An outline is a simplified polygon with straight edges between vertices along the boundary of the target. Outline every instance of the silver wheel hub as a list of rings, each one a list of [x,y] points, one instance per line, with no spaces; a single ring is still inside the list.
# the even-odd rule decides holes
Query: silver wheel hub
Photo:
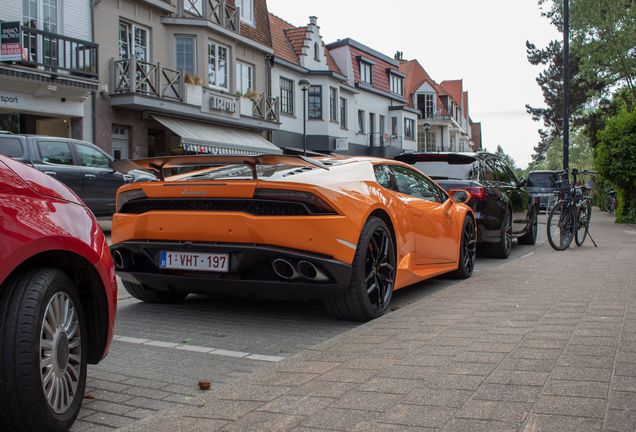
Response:
[[[81,337],[77,312],[71,298],[64,292],[58,292],[52,297],[47,306],[43,320],[40,335],[40,375],[43,391],[50,408],[57,414],[66,413],[76,396],[80,379],[81,363]]]

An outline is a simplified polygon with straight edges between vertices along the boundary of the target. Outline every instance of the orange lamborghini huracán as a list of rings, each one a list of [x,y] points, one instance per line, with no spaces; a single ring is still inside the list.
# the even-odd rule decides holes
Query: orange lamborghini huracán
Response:
[[[190,293],[221,293],[251,297],[303,301],[320,298],[329,313],[338,318],[365,321],[383,315],[388,308],[394,290],[449,271],[458,278],[471,277],[475,261],[475,220],[471,209],[463,204],[471,197],[466,191],[451,191],[449,195],[433,181],[407,164],[379,158],[361,157],[321,157],[262,155],[258,156],[175,156],[113,162],[111,166],[121,172],[142,168],[156,170],[157,181],[131,183],[120,188],[117,197],[117,211],[113,218],[111,252],[124,286],[133,297],[148,302],[164,303],[180,301]],[[183,173],[164,177],[168,170]]]

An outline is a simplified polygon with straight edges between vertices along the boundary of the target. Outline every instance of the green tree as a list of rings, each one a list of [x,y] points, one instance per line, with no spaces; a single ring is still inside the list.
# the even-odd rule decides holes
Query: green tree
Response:
[[[586,170],[593,170],[594,164],[593,152],[589,144],[589,138],[584,134],[580,132],[576,132],[571,135],[568,155],[570,168],[576,168],[580,171]],[[561,170],[563,165],[563,142],[562,138],[555,138],[549,141],[545,156],[545,160],[540,163],[536,164],[534,169],[541,170]]]
[[[619,205],[617,212],[617,222],[636,223],[636,191],[634,187],[636,183],[636,112],[624,109],[615,116],[607,120],[605,129],[598,133],[599,140],[596,152],[596,164],[599,174],[616,185],[618,191]]]

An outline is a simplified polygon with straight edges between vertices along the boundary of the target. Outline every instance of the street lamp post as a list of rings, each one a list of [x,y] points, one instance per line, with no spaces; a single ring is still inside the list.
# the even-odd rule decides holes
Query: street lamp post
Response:
[[[303,152],[306,157],[306,91],[310,88],[311,84],[308,79],[303,78],[299,80],[298,84],[303,93]]]

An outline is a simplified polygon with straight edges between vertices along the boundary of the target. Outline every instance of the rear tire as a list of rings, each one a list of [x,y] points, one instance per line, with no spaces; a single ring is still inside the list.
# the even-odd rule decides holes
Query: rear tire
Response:
[[[85,390],[88,349],[86,344],[87,330],[81,302],[73,283],[67,275],[58,269],[34,269],[11,279],[3,288],[0,298],[0,355],[3,365],[0,371],[0,427],[8,431],[31,431],[42,430],[60,432],[70,428],[78,415]]]
[[[189,293],[176,293],[160,291],[146,288],[141,285],[122,280],[124,287],[131,296],[139,300],[149,303],[167,304],[181,302]]]
[[[342,295],[329,297],[322,300],[327,312],[336,318],[348,320],[368,321],[381,316],[387,311],[391,300],[395,281],[396,269],[396,255],[395,248],[391,234],[385,223],[377,217],[370,217],[366,222],[362,230],[352,265],[352,274],[349,287]]]
[[[460,245],[459,264],[458,269],[450,273],[450,276],[459,279],[468,279],[473,273],[475,264],[476,252],[476,234],[474,221],[471,216],[466,216],[463,224]]]
[[[539,211],[537,209],[532,212],[533,214],[529,229],[527,233],[517,239],[517,243],[525,245],[535,245],[536,243],[538,231],[538,215]]]
[[[576,217],[568,201],[561,201],[554,206],[547,219],[547,234],[548,240],[553,249],[561,251],[567,249],[570,245],[574,237],[574,233],[576,229]]]
[[[496,243],[484,243],[484,250],[489,257],[507,259],[511,253],[512,243],[512,226],[511,215],[509,209],[506,209],[502,223],[500,237],[500,241]]]
[[[590,221],[591,213],[590,211],[591,207],[588,200],[585,206],[580,207],[578,212],[577,219],[577,223],[575,235],[575,242],[577,246],[582,246],[586,238],[588,233],[588,229]]]

